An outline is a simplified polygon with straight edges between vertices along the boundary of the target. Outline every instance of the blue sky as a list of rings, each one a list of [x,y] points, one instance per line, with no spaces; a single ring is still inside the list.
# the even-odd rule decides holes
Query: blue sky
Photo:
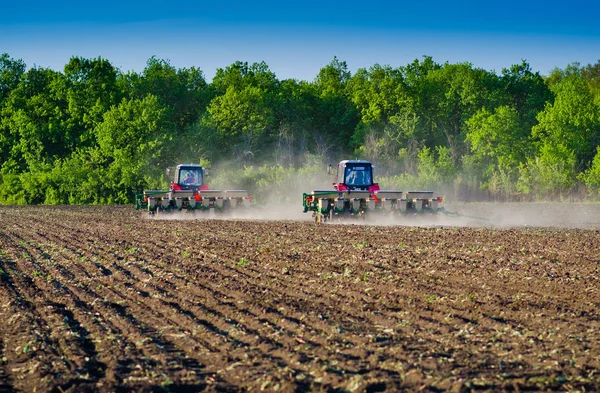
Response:
[[[534,70],[546,75],[555,67],[563,68],[572,62],[595,63],[600,59],[600,2],[584,0],[576,2],[528,1],[405,1],[305,1],[301,2],[247,1],[208,2],[164,1],[124,2],[108,0],[103,2],[66,1],[58,2],[14,2],[0,5],[0,52],[25,61],[27,65],[62,69],[72,56],[91,58],[101,56],[123,71],[142,72],[150,56],[168,60],[177,68],[198,66],[210,82],[217,68],[224,68],[237,60],[252,62],[265,61],[279,79],[292,78],[312,81],[319,70],[336,56],[347,63],[351,71],[378,63],[399,67],[427,54],[439,63],[469,62],[478,67],[498,72],[525,59]]]

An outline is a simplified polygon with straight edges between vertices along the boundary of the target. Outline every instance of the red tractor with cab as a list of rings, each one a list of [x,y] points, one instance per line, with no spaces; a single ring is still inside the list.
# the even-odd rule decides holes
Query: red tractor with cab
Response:
[[[332,189],[313,190],[312,192],[303,194],[303,204],[304,212],[312,211],[316,222],[322,222],[332,218],[361,217],[378,213],[403,215],[429,213],[435,214],[442,210],[441,203],[443,198],[435,196],[433,191],[415,191],[381,190],[378,183],[373,182],[373,166],[371,162],[364,160],[343,160],[338,164]],[[333,168],[329,164],[328,172],[333,175]]]
[[[141,194],[136,195],[136,209],[146,208],[151,215],[160,212],[186,211],[191,212],[212,210],[220,212],[251,206],[252,198],[246,190],[211,190],[206,182],[207,170],[200,165],[192,164],[180,164],[175,168],[169,190],[146,190]],[[171,175],[171,170],[167,167],[167,176]]]

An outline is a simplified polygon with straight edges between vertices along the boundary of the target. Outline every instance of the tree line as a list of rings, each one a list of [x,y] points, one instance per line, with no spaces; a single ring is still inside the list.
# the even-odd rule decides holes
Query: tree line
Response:
[[[181,163],[201,163],[227,174],[225,163],[234,163],[251,189],[257,175],[271,172],[291,174],[346,158],[364,158],[374,162],[382,184],[397,187],[440,187],[459,199],[476,198],[512,200],[571,199],[578,196],[597,200],[600,189],[600,62],[584,66],[574,63],[543,77],[524,60],[498,73],[474,67],[471,63],[439,64],[427,55],[399,68],[380,64],[351,73],[345,61],[335,58],[310,81],[291,79],[279,80],[266,63],[237,62],[218,70],[210,84],[199,67],[176,69],[169,61],[151,57],[142,73],[119,71],[107,59],[72,57],[62,72],[42,67],[27,67],[25,63],[6,54],[0,55],[0,204],[89,204],[130,203],[141,190],[166,187],[164,168]]]

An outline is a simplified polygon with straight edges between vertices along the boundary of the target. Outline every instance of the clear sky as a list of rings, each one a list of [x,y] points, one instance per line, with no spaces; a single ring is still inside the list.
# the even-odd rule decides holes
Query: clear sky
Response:
[[[203,70],[209,82],[218,68],[224,68],[239,59],[250,63],[264,61],[279,79],[293,78],[311,81],[335,56],[346,62],[353,73],[359,68],[380,64],[399,68],[427,54],[439,63],[469,62],[478,67],[498,72],[525,59],[534,70],[546,75],[555,67],[564,68],[575,61],[584,65],[600,61],[600,1],[505,0],[501,1],[450,0],[410,1],[320,1],[308,0],[300,2],[231,0],[225,1],[127,1],[108,0],[101,2],[73,1],[34,1],[0,3],[0,52],[25,61],[29,65],[62,70],[72,56],[88,58],[103,57],[123,71],[142,72],[150,56],[168,60],[176,69],[194,66]]]

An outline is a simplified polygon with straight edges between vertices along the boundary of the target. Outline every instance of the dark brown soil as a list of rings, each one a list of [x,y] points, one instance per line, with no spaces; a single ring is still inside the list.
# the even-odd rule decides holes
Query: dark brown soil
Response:
[[[0,207],[0,392],[226,391],[340,392],[447,391],[600,390],[600,233],[599,229],[458,227],[419,227],[351,225],[319,225],[306,221],[198,220],[148,220],[130,207]]]

